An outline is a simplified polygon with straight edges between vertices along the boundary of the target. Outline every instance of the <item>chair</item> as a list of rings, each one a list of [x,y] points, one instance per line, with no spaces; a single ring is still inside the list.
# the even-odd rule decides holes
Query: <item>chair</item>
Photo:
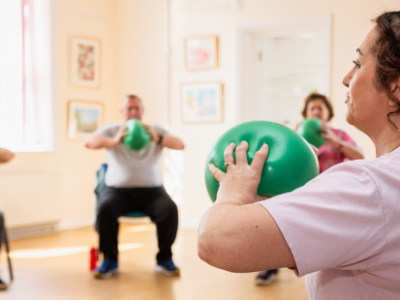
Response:
[[[12,266],[10,256],[9,254],[10,252],[7,234],[5,226],[4,217],[4,215],[2,211],[0,209],[0,253],[2,244],[3,241],[5,246],[7,258],[9,271],[10,281],[14,281],[12,280],[14,279]]]
[[[108,165],[104,163],[103,163],[96,172],[97,180],[96,186],[94,191],[96,195],[96,215],[97,215],[99,207],[98,206],[98,196],[100,193],[104,188],[106,186],[105,181],[105,176],[107,171]],[[136,211],[132,211],[134,212],[130,212],[126,215],[124,217],[136,218],[140,218],[147,217],[147,215],[142,212]]]

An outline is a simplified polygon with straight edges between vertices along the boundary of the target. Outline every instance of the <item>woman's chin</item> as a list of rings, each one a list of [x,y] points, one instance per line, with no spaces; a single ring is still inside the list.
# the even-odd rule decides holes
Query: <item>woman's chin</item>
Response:
[[[353,119],[349,113],[347,111],[345,115],[345,116],[347,123],[351,124],[349,125],[355,125],[353,123]]]

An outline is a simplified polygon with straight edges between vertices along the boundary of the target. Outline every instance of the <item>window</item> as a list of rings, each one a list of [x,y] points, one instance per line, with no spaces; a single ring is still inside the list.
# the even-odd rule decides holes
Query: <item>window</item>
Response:
[[[51,43],[50,0],[13,0],[13,1],[0,1],[0,142],[0,146],[18,152],[53,151],[52,112],[52,83],[51,70],[52,66]]]

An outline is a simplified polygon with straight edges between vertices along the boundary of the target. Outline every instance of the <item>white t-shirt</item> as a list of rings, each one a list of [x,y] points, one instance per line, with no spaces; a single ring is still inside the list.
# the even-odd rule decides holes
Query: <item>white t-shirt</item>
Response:
[[[400,147],[392,152],[374,160],[359,160],[340,164],[326,171],[304,186],[291,193],[285,194],[260,202],[270,213],[280,228],[293,254],[297,267],[295,271],[298,276],[306,275],[306,284],[310,299],[333,300],[361,299],[365,300],[390,299],[400,299]]]
[[[106,186],[121,188],[144,187],[157,187],[162,186],[162,180],[159,167],[159,161],[161,157],[163,147],[153,141],[146,147],[138,151],[134,151],[127,148],[123,143],[106,151],[108,167],[105,179]],[[95,134],[99,134],[110,138],[114,137],[118,130],[124,123],[112,123],[102,127],[95,131]],[[169,133],[157,125],[150,125],[156,133],[165,136]]]

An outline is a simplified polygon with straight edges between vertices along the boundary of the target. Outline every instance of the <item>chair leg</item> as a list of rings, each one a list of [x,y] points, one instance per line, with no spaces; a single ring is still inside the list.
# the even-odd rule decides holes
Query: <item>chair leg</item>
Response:
[[[6,249],[8,265],[9,269],[10,279],[12,282],[14,279],[13,271],[12,266],[10,255],[10,252],[8,238],[5,227],[4,226],[4,231],[3,236]]]

